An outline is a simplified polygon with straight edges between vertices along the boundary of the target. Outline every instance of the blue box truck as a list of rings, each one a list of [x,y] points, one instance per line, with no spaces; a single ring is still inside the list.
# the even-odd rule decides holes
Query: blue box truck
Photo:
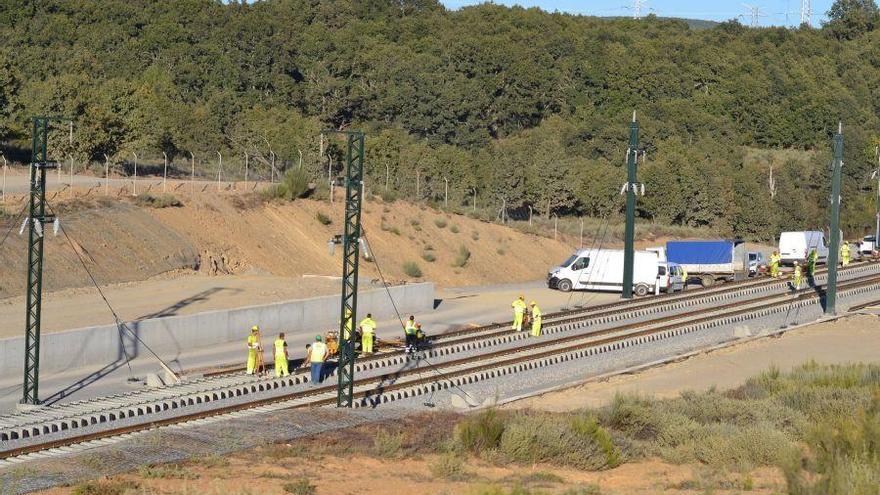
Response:
[[[756,274],[759,266],[763,263],[763,255],[759,252],[747,252],[744,242],[740,240],[694,240],[690,241],[669,241],[666,245],[666,257],[668,261],[681,265],[687,272],[689,279],[698,279],[705,288],[712,285],[719,281],[739,280]]]

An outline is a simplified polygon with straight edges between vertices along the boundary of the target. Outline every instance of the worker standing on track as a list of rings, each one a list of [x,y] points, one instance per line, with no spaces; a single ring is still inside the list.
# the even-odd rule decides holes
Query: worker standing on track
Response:
[[[373,354],[373,345],[375,333],[375,330],[377,326],[376,322],[371,318],[371,313],[368,313],[366,317],[361,321],[359,325],[362,335],[362,347],[361,351],[365,354]]]
[[[414,315],[410,315],[404,326],[405,338],[405,352],[410,353],[415,351],[415,346],[417,325],[414,319]]]
[[[259,340],[259,327],[255,325],[251,328],[251,333],[248,337],[247,342],[248,353],[247,364],[247,374],[250,375],[254,374],[257,360],[257,353],[261,352]]]
[[[316,386],[322,381],[323,375],[323,366],[328,356],[329,352],[327,346],[323,343],[321,335],[316,335],[314,343],[309,348],[303,366],[310,365],[311,377],[310,386]]]
[[[796,260],[794,263],[794,271],[792,283],[792,287],[795,291],[799,290],[802,282],[802,268]]]
[[[275,374],[276,378],[284,376],[285,377],[289,375],[288,366],[288,352],[287,347],[288,345],[285,340],[285,335],[282,331],[274,342],[274,350]]]
[[[542,313],[539,307],[534,300],[530,302],[531,309],[531,335],[534,337],[538,337],[541,335]]]
[[[840,251],[840,255],[842,266],[845,267],[850,263],[850,248],[848,243],[844,242],[841,246]]]
[[[807,262],[807,271],[809,279],[812,281],[814,277],[815,273],[816,266],[818,261],[818,252],[814,249],[810,251]]]
[[[524,315],[527,309],[524,296],[520,295],[511,305],[513,309],[514,315],[512,329],[518,331],[516,332],[521,332],[522,330]]]
[[[769,259],[769,263],[770,275],[773,278],[777,278],[780,276],[779,267],[781,261],[781,257],[778,252],[779,251],[774,250]]]

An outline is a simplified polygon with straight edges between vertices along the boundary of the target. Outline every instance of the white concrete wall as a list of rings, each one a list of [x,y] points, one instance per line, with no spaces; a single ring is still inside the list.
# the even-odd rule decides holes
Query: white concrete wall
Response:
[[[258,324],[267,336],[283,331],[291,335],[299,333],[323,331],[337,326],[340,315],[340,297],[336,295],[186,315],[143,320],[126,323],[143,342],[165,359],[170,359],[193,348],[239,340],[246,336],[251,326]],[[40,371],[51,372],[66,369],[107,364],[124,359],[123,344],[130,358],[149,352],[127,333],[120,334],[115,324],[44,334],[41,339]],[[433,310],[434,286],[431,282],[391,287],[390,291],[401,313]],[[19,376],[23,370],[24,337],[0,339],[0,376]],[[394,316],[394,308],[383,288],[360,292],[358,298],[358,319],[370,311],[377,320]]]

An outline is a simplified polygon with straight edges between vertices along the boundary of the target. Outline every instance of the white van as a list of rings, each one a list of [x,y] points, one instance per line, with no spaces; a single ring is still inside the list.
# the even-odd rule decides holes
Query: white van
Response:
[[[811,250],[816,249],[818,256],[818,261],[824,264],[827,260],[829,250],[822,231],[798,231],[794,232],[784,232],[780,234],[779,249],[782,264],[793,264],[796,260],[801,264],[805,262]]]
[[[548,274],[548,287],[567,292],[571,290],[589,290],[622,292],[623,282],[624,251],[608,249],[584,249],[576,252],[559,266],[552,268]],[[636,295],[643,296],[656,291],[660,270],[660,262],[656,253],[644,251],[635,251],[634,256],[633,290]]]
[[[660,290],[664,292],[671,293],[684,290],[683,270],[678,263],[661,261],[658,270],[658,281]]]

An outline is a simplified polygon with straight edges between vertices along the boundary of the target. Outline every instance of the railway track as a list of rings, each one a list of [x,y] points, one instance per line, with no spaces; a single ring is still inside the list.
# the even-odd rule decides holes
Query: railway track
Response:
[[[71,445],[123,437],[139,431],[246,411],[259,411],[268,408],[316,407],[335,403],[335,385],[306,388],[304,375],[262,380],[245,376],[225,377],[221,380],[209,380],[143,392],[136,403],[119,396],[63,405],[27,413],[0,417],[0,459],[23,456],[51,449],[63,452]],[[355,396],[359,407],[375,405],[543,366],[550,366],[585,357],[747,320],[815,303],[821,292],[811,288],[796,293],[766,294],[744,302],[740,301],[665,317],[565,335],[560,329],[558,338],[544,338],[513,346],[440,362],[428,369],[418,366],[419,362],[407,362],[399,369],[388,372],[379,368],[370,376],[361,377],[355,384]],[[841,297],[880,290],[880,274],[873,273],[840,281],[839,292]]]
[[[563,325],[579,324],[588,325],[603,324],[619,321],[660,316],[668,312],[704,305],[714,304],[775,291],[780,292],[788,289],[788,278],[778,279],[760,278],[740,281],[713,287],[626,301],[621,301],[584,308],[548,313],[544,315],[543,326],[546,332]],[[483,326],[462,328],[429,337],[426,358],[436,357],[468,349],[482,341],[492,341],[518,335],[509,328],[510,322],[497,322]],[[361,372],[375,367],[404,363],[408,358],[402,349],[392,349],[369,356],[358,357],[356,371]],[[867,262],[854,264],[838,273],[841,280],[862,274],[880,273],[880,263]],[[218,377],[242,372],[246,369],[240,365],[229,365],[205,370],[191,370],[183,374],[207,377]],[[828,269],[817,270],[816,283],[824,283]],[[306,369],[298,373],[308,373]]]

